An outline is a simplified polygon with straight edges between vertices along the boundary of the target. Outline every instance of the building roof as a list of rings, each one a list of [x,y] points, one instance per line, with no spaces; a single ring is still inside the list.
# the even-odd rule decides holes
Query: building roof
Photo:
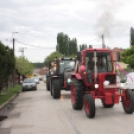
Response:
[[[34,69],[33,70],[33,74],[39,74],[37,73],[41,70],[38,68]]]
[[[47,71],[48,73],[48,68],[46,67],[43,68],[38,71],[38,74],[42,75],[46,75]]]

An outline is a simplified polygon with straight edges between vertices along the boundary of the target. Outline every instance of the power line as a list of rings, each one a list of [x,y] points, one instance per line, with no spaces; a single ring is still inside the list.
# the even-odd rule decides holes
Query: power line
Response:
[[[40,50],[44,51],[46,49],[38,48],[32,48],[24,47],[25,50]],[[19,49],[21,48],[20,47],[14,50],[19,51],[21,51]]]
[[[29,44],[23,43],[19,41],[16,41],[19,43],[27,46],[31,46],[40,48],[49,49],[55,49],[55,47],[50,47],[52,48],[47,47],[37,46]]]
[[[97,38],[96,38],[92,40],[88,41],[90,43],[94,41],[96,41],[100,40],[100,37],[99,37]]]

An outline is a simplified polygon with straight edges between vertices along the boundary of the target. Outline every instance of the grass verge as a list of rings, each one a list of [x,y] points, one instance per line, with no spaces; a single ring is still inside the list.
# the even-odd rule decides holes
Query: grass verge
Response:
[[[13,96],[19,92],[22,88],[21,89],[21,85],[17,85],[14,87],[10,87],[8,92],[8,89],[5,89],[1,91],[0,100],[0,106],[7,101]]]

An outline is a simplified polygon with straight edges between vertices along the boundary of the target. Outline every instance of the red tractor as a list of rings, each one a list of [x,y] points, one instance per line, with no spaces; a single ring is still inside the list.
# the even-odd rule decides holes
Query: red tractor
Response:
[[[117,84],[117,76],[115,71],[114,73],[114,67],[112,51],[108,49],[103,49],[95,48],[97,49],[91,48],[90,48],[82,51],[83,52],[78,52],[75,70],[71,77],[72,81],[71,88],[71,97],[72,107],[76,110],[80,110],[84,107],[85,112],[88,118],[92,118],[95,117],[96,110],[95,105],[95,99],[98,98],[101,100],[103,107],[107,108],[111,108],[115,105],[113,104],[119,103],[121,96],[121,100],[124,111],[128,114],[132,114],[134,110],[134,89],[129,89],[125,88],[125,83]]]

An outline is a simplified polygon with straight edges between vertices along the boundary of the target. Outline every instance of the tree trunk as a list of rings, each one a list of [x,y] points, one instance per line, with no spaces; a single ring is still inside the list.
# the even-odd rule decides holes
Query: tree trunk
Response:
[[[20,74],[18,74],[18,84],[20,84]]]
[[[1,96],[2,87],[2,83],[0,83],[0,94]]]

